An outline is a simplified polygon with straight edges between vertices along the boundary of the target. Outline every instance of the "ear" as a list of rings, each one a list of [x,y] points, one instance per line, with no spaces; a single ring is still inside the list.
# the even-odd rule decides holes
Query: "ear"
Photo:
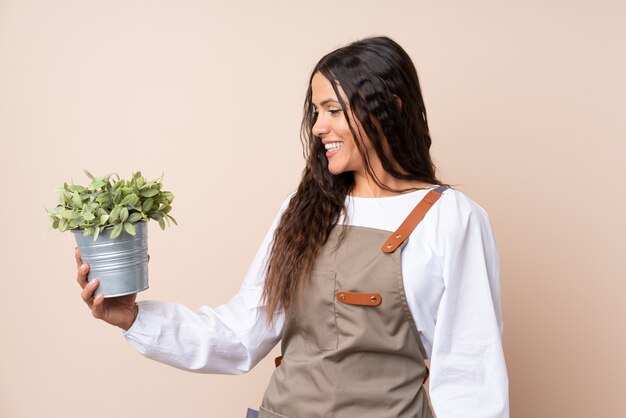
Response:
[[[393,94],[394,98],[395,98],[396,104],[399,110],[403,109],[402,108],[402,100],[395,94]]]

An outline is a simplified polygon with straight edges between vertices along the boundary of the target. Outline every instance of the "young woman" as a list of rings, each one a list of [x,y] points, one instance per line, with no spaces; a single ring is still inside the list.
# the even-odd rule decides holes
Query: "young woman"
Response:
[[[204,306],[195,313],[183,305],[153,301],[135,302],[136,295],[107,299],[92,294],[98,282],[86,285],[87,267],[76,252],[82,296],[94,316],[123,329],[122,335],[145,357],[187,370],[206,373],[241,374],[251,369],[281,340],[282,354],[261,403],[259,416],[272,418],[349,417],[434,417],[444,418],[459,417],[508,417],[508,381],[501,341],[502,325],[499,280],[499,253],[486,211],[464,194],[438,181],[429,152],[431,140],[416,70],[408,54],[388,37],[372,37],[355,42],[323,56],[312,72],[304,106],[302,135],[307,161],[298,189],[285,199],[262,243],[237,295],[217,309]],[[429,378],[431,408],[423,384]],[[430,372],[425,362],[430,358]]]

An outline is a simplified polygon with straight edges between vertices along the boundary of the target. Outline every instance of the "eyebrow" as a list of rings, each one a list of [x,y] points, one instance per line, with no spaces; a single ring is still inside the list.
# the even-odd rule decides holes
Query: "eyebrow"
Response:
[[[338,104],[340,103],[336,100],[331,98],[327,98],[327,99],[322,100],[319,105],[320,106],[322,106],[330,102],[333,102]],[[315,103],[312,104],[315,106]]]

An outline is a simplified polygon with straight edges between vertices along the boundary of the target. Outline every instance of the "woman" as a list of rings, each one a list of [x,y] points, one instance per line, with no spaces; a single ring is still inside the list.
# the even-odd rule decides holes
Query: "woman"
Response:
[[[183,305],[153,301],[134,302],[136,295],[107,299],[92,296],[97,283],[86,285],[87,267],[76,252],[83,298],[94,316],[123,329],[122,335],[145,357],[194,372],[237,374],[247,372],[281,340],[282,352],[259,409],[261,417],[433,417],[433,409],[438,417],[508,417],[508,382],[501,342],[502,326],[499,281],[499,255],[487,213],[467,196],[438,181],[429,152],[431,140],[416,70],[408,54],[388,37],[372,37],[355,42],[323,56],[312,72],[304,107],[302,135],[307,163],[297,190],[286,198],[258,251],[237,296],[218,308],[203,307],[195,313]],[[429,377],[432,411],[423,384]]]

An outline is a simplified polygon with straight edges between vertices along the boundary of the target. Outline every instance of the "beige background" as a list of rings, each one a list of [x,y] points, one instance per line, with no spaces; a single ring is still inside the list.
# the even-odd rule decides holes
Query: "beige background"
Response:
[[[249,374],[235,377],[187,373],[143,358],[120,336],[120,330],[92,318],[79,297],[73,257],[74,240],[70,233],[49,232],[44,208],[57,204],[53,189],[69,179],[85,184],[82,167],[100,175],[114,170],[124,177],[139,169],[151,180],[165,171],[164,185],[176,194],[173,213],[180,225],[165,231],[150,225],[151,287],[138,298],[181,302],[194,309],[226,302],[235,293],[280,203],[296,186],[303,166],[298,131],[308,73],[323,53],[366,35],[388,34],[406,48],[418,68],[434,140],[432,151],[443,180],[455,184],[489,212],[501,252],[504,343],[510,379],[512,417],[626,417],[622,383],[626,373],[624,320],[626,207],[625,188],[626,7],[622,1],[473,2],[287,1],[254,2],[170,1],[18,1],[0,0],[0,160],[1,192],[0,417],[242,417],[246,407],[258,405],[272,369],[274,352]]]

